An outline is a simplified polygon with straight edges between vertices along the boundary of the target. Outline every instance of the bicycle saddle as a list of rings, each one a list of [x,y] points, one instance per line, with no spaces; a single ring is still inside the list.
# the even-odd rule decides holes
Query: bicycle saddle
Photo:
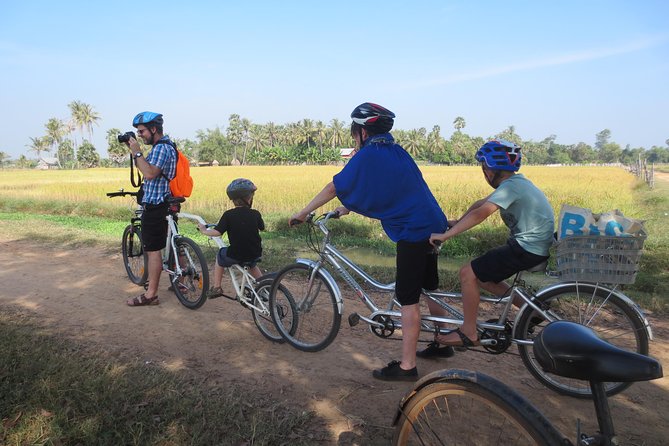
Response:
[[[601,382],[632,382],[650,380],[662,377],[663,373],[661,364],[653,358],[636,353],[621,349],[599,338],[592,329],[574,322],[564,321],[554,321],[546,326],[539,336],[534,340],[533,349],[535,357],[543,369],[560,376],[582,380]]]

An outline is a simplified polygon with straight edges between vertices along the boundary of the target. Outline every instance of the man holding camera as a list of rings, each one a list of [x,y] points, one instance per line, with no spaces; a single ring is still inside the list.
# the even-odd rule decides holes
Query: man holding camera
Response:
[[[137,114],[133,120],[133,125],[144,144],[153,146],[148,155],[144,157],[139,143],[132,132],[119,136],[119,142],[125,139],[137,167],[144,177],[142,203],[143,207],[142,220],[142,232],[143,246],[148,258],[148,289],[139,296],[127,301],[128,306],[158,305],[159,301],[157,293],[162,267],[161,249],[165,248],[168,228],[166,219],[168,211],[168,204],[165,198],[170,195],[169,180],[175,177],[176,171],[176,151],[167,142],[169,138],[163,135],[163,119],[162,114],[147,111]]]

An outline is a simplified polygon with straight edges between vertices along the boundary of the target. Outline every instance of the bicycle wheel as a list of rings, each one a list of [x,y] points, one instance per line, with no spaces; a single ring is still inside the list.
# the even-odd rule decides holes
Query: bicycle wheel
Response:
[[[413,445],[523,445],[555,445],[562,444],[562,437],[546,418],[519,394],[501,382],[487,375],[470,371],[451,370],[435,372],[437,374],[447,373],[436,381],[422,387],[400,406],[400,412],[394,434],[393,444],[398,446]]]
[[[268,339],[274,342],[284,342],[284,339],[274,323],[270,312],[269,299],[273,279],[264,279],[256,284],[253,306],[262,309],[251,308],[254,321],[260,332]],[[289,333],[294,333],[295,323],[296,308],[294,300],[287,289],[283,286],[279,286],[276,292],[282,296],[276,299],[280,306],[277,310],[277,314],[281,320],[283,326],[288,327]]]
[[[126,272],[132,283],[139,285],[144,285],[148,277],[148,259],[146,254],[143,249],[141,230],[138,226],[128,225],[123,232],[122,241],[122,252],[123,260]]]
[[[177,255],[172,257],[177,259],[182,272],[181,276],[174,274],[171,275],[170,279],[176,295],[181,304],[190,309],[196,309],[200,307],[205,303],[207,290],[209,289],[209,277],[207,261],[200,247],[191,239],[184,237],[178,237],[176,240],[176,249]],[[174,261],[169,263],[173,265]]]
[[[285,268],[278,273],[273,282],[270,295],[270,308],[275,325],[283,338],[294,347],[300,350],[310,352],[320,351],[328,346],[335,338],[339,329],[341,321],[341,316],[334,291],[320,271],[315,274],[313,268],[304,264],[296,263]],[[285,320],[280,313],[280,309],[291,305],[287,301],[289,296],[293,298],[296,310],[295,317],[291,320]]]
[[[539,292],[536,297],[544,309],[559,319],[571,321],[587,326],[594,330],[598,336],[612,344],[624,349],[646,355],[648,354],[648,335],[643,321],[635,310],[625,301],[607,289],[595,284],[571,282],[562,284],[544,292]],[[547,387],[561,394],[582,398],[591,398],[591,391],[588,382],[559,376],[545,372],[535,359],[532,346],[519,345],[520,355],[525,365],[534,376]],[[534,309],[527,307],[519,317],[515,335],[520,339],[534,339],[548,322],[542,319]],[[615,395],[628,387],[633,383],[605,383],[606,395]]]

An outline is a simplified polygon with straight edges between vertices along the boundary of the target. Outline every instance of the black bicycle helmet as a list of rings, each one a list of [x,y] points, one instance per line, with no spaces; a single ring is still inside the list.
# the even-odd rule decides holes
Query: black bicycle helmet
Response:
[[[141,124],[146,126],[150,125],[163,126],[163,115],[155,112],[146,111],[138,114],[134,117],[132,126],[136,128]]]
[[[355,108],[351,114],[352,121],[366,129],[371,130],[374,134],[389,132],[392,128],[394,123],[395,114],[389,110],[379,105],[369,102],[365,102]]]
[[[228,186],[226,190],[227,195],[231,200],[240,199],[245,199],[258,189],[250,180],[243,178],[239,178],[232,181]]]
[[[476,160],[481,163],[485,163],[488,168],[494,171],[509,171],[514,172],[518,171],[521,165],[521,147],[512,142],[501,139],[488,141],[476,152]]]

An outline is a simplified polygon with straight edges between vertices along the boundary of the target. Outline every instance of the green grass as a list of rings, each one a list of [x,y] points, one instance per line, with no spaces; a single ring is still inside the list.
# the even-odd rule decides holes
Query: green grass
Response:
[[[2,418],[0,429],[0,445],[209,445],[220,444],[239,445],[243,444],[274,445],[287,444],[286,439],[291,437],[290,444],[313,444],[315,439],[328,440],[315,414],[277,402],[269,389],[266,394],[243,392],[229,383],[222,387],[185,373],[170,372],[159,366],[117,358],[105,352],[93,351],[89,347],[73,343],[45,331],[24,316],[2,312],[0,316],[0,411]]]

